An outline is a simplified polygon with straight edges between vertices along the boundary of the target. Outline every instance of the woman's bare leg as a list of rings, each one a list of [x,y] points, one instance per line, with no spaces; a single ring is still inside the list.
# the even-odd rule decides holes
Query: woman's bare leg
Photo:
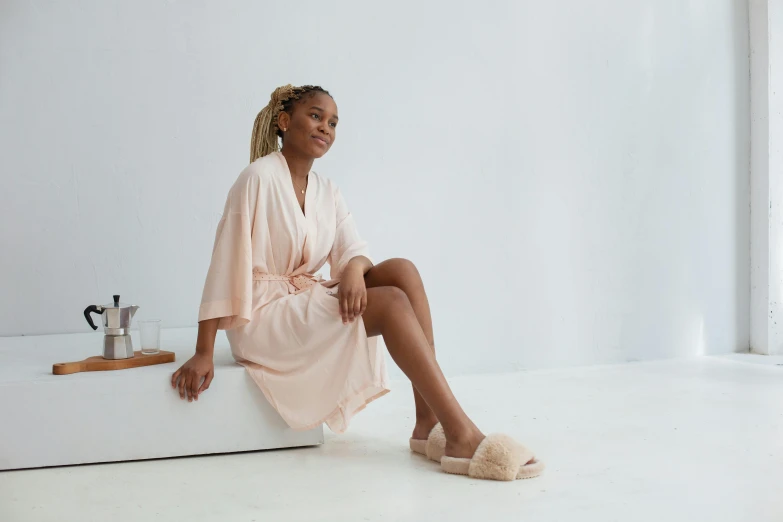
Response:
[[[434,354],[406,294],[396,286],[368,288],[367,292],[367,307],[362,317],[368,335],[382,335],[390,354],[399,367],[409,378],[423,399],[441,422],[447,439],[446,455],[457,457],[471,457],[484,436],[459,405],[435,359]]]
[[[412,307],[413,311],[429,345],[434,353],[434,338],[430,308],[422,280],[417,269],[413,263],[405,259],[398,258],[385,261],[375,266],[365,275],[366,288],[393,286],[402,290],[408,298]],[[434,426],[439,420],[413,385],[416,416],[416,423],[413,431],[412,438],[417,439],[426,439]]]

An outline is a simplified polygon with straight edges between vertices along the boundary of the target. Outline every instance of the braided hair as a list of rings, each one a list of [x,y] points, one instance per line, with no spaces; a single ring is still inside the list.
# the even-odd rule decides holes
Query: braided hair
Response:
[[[250,147],[250,162],[279,150],[278,137],[282,139],[283,135],[278,126],[278,117],[281,111],[291,114],[295,101],[299,100],[304,96],[311,96],[317,93],[322,93],[331,96],[329,92],[319,86],[308,85],[297,87],[289,84],[278,88],[272,93],[269,104],[259,112],[254,123]]]

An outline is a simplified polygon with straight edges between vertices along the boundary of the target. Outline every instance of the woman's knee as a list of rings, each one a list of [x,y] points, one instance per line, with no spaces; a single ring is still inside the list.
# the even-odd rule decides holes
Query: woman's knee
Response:
[[[395,278],[401,286],[413,283],[420,283],[421,281],[419,271],[413,262],[407,259],[401,258],[394,258],[389,260],[389,262],[393,267]]]
[[[378,305],[384,307],[401,307],[410,306],[410,302],[407,295],[403,290],[396,286],[385,286],[381,287],[371,288],[367,290],[368,294],[368,307],[373,302]]]
[[[363,318],[368,335],[378,335],[383,333],[388,325],[404,317],[408,314],[412,314],[412,307],[408,298],[404,291],[395,286],[372,287],[367,290],[367,307],[363,315]]]

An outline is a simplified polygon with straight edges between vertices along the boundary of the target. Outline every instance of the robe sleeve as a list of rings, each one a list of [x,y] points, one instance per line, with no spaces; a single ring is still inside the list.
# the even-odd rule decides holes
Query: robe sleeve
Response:
[[[219,318],[218,329],[227,330],[246,324],[251,320],[253,275],[252,230],[258,201],[259,181],[258,176],[241,176],[229,192],[222,217],[217,228],[210,266],[207,275],[199,311],[199,322],[205,320]]]
[[[335,188],[336,222],[336,230],[335,239],[328,258],[331,279],[340,279],[342,273],[349,261],[354,257],[363,256],[371,260],[368,245],[359,235],[355,221],[347,207],[339,189]]]

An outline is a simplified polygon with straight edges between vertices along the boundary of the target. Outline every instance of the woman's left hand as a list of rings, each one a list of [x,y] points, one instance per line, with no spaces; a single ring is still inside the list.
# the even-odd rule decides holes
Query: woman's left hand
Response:
[[[349,267],[343,272],[338,289],[340,310],[344,325],[351,322],[362,315],[366,308],[367,304],[367,293],[363,271],[360,269],[349,269],[354,267]]]

